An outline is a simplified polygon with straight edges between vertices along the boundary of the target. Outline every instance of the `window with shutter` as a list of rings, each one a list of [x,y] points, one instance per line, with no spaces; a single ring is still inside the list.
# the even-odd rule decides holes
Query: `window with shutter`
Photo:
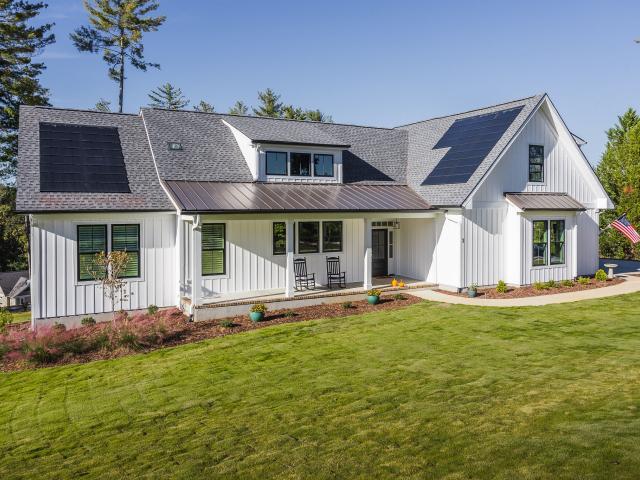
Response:
[[[106,225],[77,225],[77,253],[78,277],[79,281],[94,280],[94,273],[99,277],[104,275],[104,268],[99,267],[96,263],[96,254],[107,251],[107,229]]]
[[[125,224],[121,225],[111,225],[111,251],[123,251],[127,253],[127,264],[119,278],[135,278],[140,277],[140,228],[138,224]]]
[[[201,228],[202,240],[202,275],[221,275],[225,274],[226,260],[225,243],[225,224],[220,223],[203,224]]]

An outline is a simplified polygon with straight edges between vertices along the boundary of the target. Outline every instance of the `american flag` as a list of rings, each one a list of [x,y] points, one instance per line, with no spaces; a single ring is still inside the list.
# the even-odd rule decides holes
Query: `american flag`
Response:
[[[640,242],[640,236],[631,224],[626,217],[626,214],[623,214],[622,216],[612,222],[610,225],[619,231],[629,239],[633,244]]]

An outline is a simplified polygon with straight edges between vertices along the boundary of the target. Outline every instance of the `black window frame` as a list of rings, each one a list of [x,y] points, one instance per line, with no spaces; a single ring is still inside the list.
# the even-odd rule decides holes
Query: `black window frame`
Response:
[[[297,253],[301,254],[305,254],[320,253],[320,248],[322,239],[321,236],[321,232],[320,221],[303,221],[297,222],[297,226],[298,234],[296,240],[296,247]],[[305,224],[313,224],[317,225],[317,234],[316,236],[317,246],[315,250],[308,250],[302,251],[300,248],[300,243],[302,239],[300,233],[300,227]]]
[[[201,276],[205,277],[226,275],[227,269],[227,262],[226,235],[226,223],[220,222],[208,222],[202,224],[201,231],[201,235],[202,237],[202,228],[206,225],[221,225],[223,229],[223,239],[222,248],[209,248],[205,249],[204,244],[201,237],[201,257],[200,260]],[[206,251],[222,251],[223,260],[222,265],[222,272],[210,273],[205,273],[204,269],[203,260],[203,256],[202,254]]]
[[[127,227],[133,226],[137,227],[137,250],[130,250],[137,253],[137,275],[122,275],[118,278],[141,278],[141,257],[140,234],[140,224],[136,223],[124,223],[122,224],[110,224],[110,251],[122,251],[129,252],[126,250],[118,250],[114,249],[114,227],[118,227],[122,226]]]
[[[566,224],[566,219],[560,218],[553,218],[551,219],[536,219],[532,220],[532,267],[559,266],[566,265],[566,237],[567,233]],[[543,223],[545,226],[546,238],[545,242],[535,242],[535,223]],[[556,222],[562,224],[563,240],[561,241],[552,241],[552,223]],[[560,244],[562,252],[562,262],[554,262],[552,259],[552,251],[551,253],[552,244]],[[536,245],[544,245],[544,263],[538,264],[535,263]]]
[[[312,154],[308,152],[289,152],[289,175],[297,177],[312,177],[312,167],[313,169],[312,160]],[[293,169],[294,165],[293,164],[294,160],[293,156],[306,156],[308,159],[308,174],[304,175],[305,174],[295,174]]]
[[[289,168],[288,169],[289,161],[289,156],[287,151],[281,151],[271,150],[265,152],[265,169],[266,175],[288,176]],[[281,155],[285,155],[284,166],[284,173],[274,173],[270,172],[269,167],[269,154]]]
[[[286,243],[287,233],[286,231],[287,227],[286,222],[272,222],[272,254],[275,256],[282,255],[286,255]],[[276,225],[280,225],[280,224],[284,226],[284,247],[283,251],[276,250]]]
[[[339,253],[343,252],[344,244],[344,230],[343,221],[339,220],[331,220],[327,221],[322,221],[322,253]],[[326,237],[327,231],[325,227],[328,224],[340,224],[340,232],[339,249],[327,249],[325,244],[329,242]]]
[[[530,144],[528,148],[528,156],[529,160],[528,167],[528,183],[544,183],[545,179],[544,156],[544,145],[538,145]],[[532,180],[532,174],[536,174],[538,173],[541,175],[539,180],[536,179]],[[532,149],[538,149],[539,147],[540,151],[539,154],[532,155]],[[541,168],[539,172],[535,171],[531,171],[533,166]],[[537,160],[540,156],[541,160],[539,161]],[[532,160],[536,159],[536,162]]]
[[[566,224],[565,219],[549,219],[548,235],[549,245],[548,249],[549,253],[549,265],[566,265]],[[562,229],[559,231],[563,232],[562,241],[552,241],[552,231],[553,233],[552,224],[553,222],[557,222],[562,224]],[[560,244],[562,252],[562,262],[554,262],[552,258],[552,244]]]
[[[335,162],[333,154],[319,153],[313,153],[313,176],[318,177],[331,178],[335,176]],[[320,175],[317,171],[317,165],[316,161],[320,158],[318,157],[331,157],[331,174],[329,175],[324,174]],[[323,164],[323,171],[324,169],[324,162]]]
[[[80,256],[83,255],[95,255],[101,252],[107,253],[109,248],[108,241],[108,237],[107,224],[78,224],[76,230],[76,251],[77,273],[77,282],[89,282],[97,280],[87,273],[86,274],[90,276],[87,278],[83,278],[80,265],[81,265]],[[80,229],[87,227],[102,227],[104,234],[104,242],[105,250],[94,250],[81,252],[80,245]]]
[[[543,267],[549,265],[549,220],[544,220],[539,219],[537,220],[532,220],[532,267]],[[535,234],[536,230],[536,223],[540,223],[545,225],[545,235],[544,242],[536,242]],[[536,246],[543,246],[544,250],[544,256],[540,257],[541,256],[536,257]],[[543,258],[543,263],[536,264],[536,258]]]
[[[393,232],[395,232],[391,229],[389,230],[388,231],[388,237],[389,259],[393,259],[394,253],[394,236]]]

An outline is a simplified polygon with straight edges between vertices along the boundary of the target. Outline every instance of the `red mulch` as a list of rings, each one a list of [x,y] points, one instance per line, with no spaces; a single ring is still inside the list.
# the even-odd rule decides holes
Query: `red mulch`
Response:
[[[122,347],[92,351],[84,353],[67,354],[45,364],[27,360],[24,356],[7,354],[0,361],[0,371],[12,371],[80,363],[116,358],[133,354],[150,352],[155,350],[243,332],[280,324],[299,322],[316,319],[342,317],[378,311],[397,309],[421,302],[420,298],[402,292],[402,299],[395,300],[391,295],[382,296],[378,305],[369,305],[366,300],[351,302],[351,307],[345,308],[342,303],[317,305],[293,309],[267,311],[262,322],[254,323],[250,321],[247,315],[238,316],[228,319],[191,322],[177,309],[171,309],[160,312],[155,317],[144,314],[136,316],[129,320],[126,327],[137,331],[141,339],[147,334],[155,319],[162,319],[167,331],[159,344],[141,341],[137,348]],[[57,334],[50,329],[42,331],[42,335],[77,337],[88,339],[95,337],[99,332],[116,330],[124,325],[113,327],[109,321],[94,326],[71,329],[64,333]],[[0,335],[0,346],[12,336],[14,340],[22,335],[29,340],[29,323],[10,326],[5,336]],[[232,321],[232,326],[224,327],[220,324],[227,320]],[[284,315],[291,311],[295,315]]]
[[[562,293],[586,290],[611,286],[617,284],[622,283],[625,279],[618,277],[604,282],[597,281],[594,279],[589,279],[590,283],[585,285],[575,282],[574,286],[568,287],[563,286],[559,283],[554,287],[542,290],[536,290],[533,286],[515,287],[510,287],[506,293],[498,293],[494,287],[490,288],[479,288],[476,298],[491,299],[498,299],[521,298],[535,296],[539,296]],[[438,292],[450,295],[466,297],[468,296],[466,292],[459,293],[441,290],[437,289]]]

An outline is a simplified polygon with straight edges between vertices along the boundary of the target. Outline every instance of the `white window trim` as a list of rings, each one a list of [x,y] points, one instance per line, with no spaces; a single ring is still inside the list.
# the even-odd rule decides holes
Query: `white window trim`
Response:
[[[131,224],[139,226],[139,236],[140,276],[134,277],[122,278],[121,280],[126,283],[141,282],[145,280],[144,273],[145,258],[144,239],[144,222],[140,219],[130,219],[126,220],[82,220],[72,222],[74,232],[73,243],[73,264],[74,286],[84,286],[101,285],[102,283],[96,280],[80,280],[78,274],[78,248],[77,227],[83,225],[106,225],[106,233],[107,251],[111,252],[111,231],[112,225],[127,225]]]
[[[308,179],[314,179],[323,180],[327,183],[335,183],[338,179],[338,153],[333,150],[328,151],[318,148],[313,149],[289,147],[283,148],[267,148],[266,146],[261,149],[261,157],[265,159],[263,160],[264,168],[264,174],[266,179],[282,179],[280,180],[293,179],[299,180]],[[266,163],[266,152],[281,152],[287,154],[287,175],[281,175],[267,174]],[[291,153],[302,153],[310,155],[310,175],[306,176],[294,175],[291,174]],[[316,176],[314,166],[314,154],[329,155],[333,156],[333,176]]]

